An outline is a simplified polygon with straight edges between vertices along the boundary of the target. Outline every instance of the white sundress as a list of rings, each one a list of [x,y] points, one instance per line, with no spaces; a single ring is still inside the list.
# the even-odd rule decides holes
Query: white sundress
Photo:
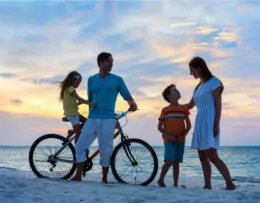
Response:
[[[219,149],[220,145],[220,136],[219,134],[214,138],[213,130],[215,118],[215,108],[213,92],[214,90],[222,85],[219,79],[215,77],[213,77],[205,83],[200,85],[194,92],[193,95],[193,99],[195,104],[197,108],[197,113],[195,121],[194,130],[192,139],[191,148],[202,150],[205,150],[211,148]]]

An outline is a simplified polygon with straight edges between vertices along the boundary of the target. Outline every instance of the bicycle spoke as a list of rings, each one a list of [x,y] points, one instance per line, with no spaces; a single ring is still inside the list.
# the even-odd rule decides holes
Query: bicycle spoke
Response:
[[[30,157],[30,164],[33,170],[36,174],[36,175],[42,177],[40,176],[51,178],[65,178],[71,175],[75,169],[75,165],[74,162],[75,156],[69,146],[67,146],[58,154],[54,157],[53,155],[63,147],[62,143],[64,142],[64,138],[58,135],[54,135],[50,134],[51,135],[47,135],[43,138],[34,146],[32,153]]]
[[[133,139],[127,143],[130,143],[126,145],[126,149],[122,144],[117,150],[113,162],[112,167],[112,171],[115,176],[118,180],[118,181],[133,184],[148,184],[154,177],[157,171],[158,165],[158,161],[156,155],[151,154],[151,150],[153,151],[149,145],[147,149],[147,145],[144,142],[137,139]],[[129,157],[132,157],[130,162]],[[133,164],[132,161],[136,161]],[[127,152],[124,150],[127,149]]]

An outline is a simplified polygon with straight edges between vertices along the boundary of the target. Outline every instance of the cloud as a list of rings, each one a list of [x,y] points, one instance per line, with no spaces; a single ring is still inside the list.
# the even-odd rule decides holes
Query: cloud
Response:
[[[29,78],[24,78],[20,80],[22,81],[29,82],[36,85],[46,84],[44,83],[49,84],[56,85],[65,78],[65,75],[59,75],[55,76],[46,78],[40,78],[36,77],[32,78],[33,77]]]
[[[224,125],[227,133],[232,133],[232,127],[240,125],[248,127],[252,117],[258,124],[259,116],[259,72],[258,68],[260,52],[258,40],[260,28],[258,16],[259,4],[255,4],[238,1],[230,1],[223,4],[216,0],[192,2],[185,0],[181,2],[169,1],[86,1],[73,1],[11,2],[0,3],[0,27],[5,31],[0,33],[1,46],[0,51],[0,84],[9,84],[0,86],[1,99],[0,104],[0,110],[8,112],[13,116],[9,123],[15,122],[18,115],[28,122],[36,118],[34,125],[41,126],[41,121],[47,122],[57,120],[62,116],[62,105],[58,101],[59,88],[56,82],[62,80],[69,71],[74,70],[81,72],[84,80],[78,90],[79,94],[86,98],[86,79],[91,75],[98,72],[96,57],[102,50],[112,52],[114,59],[113,73],[123,76],[139,106],[140,111],[132,116],[133,122],[128,129],[134,133],[138,130],[136,126],[153,126],[148,134],[153,135],[148,138],[157,141],[158,133],[156,128],[158,115],[161,108],[166,105],[161,95],[164,88],[171,83],[175,83],[182,93],[181,103],[187,103],[192,96],[192,91],[198,82],[189,76],[188,65],[189,60],[196,55],[202,56],[207,62],[214,75],[218,76],[223,82],[225,86],[223,97],[223,111]],[[257,125],[251,125],[252,129],[239,127],[241,132],[236,132],[240,136],[246,132],[258,131]],[[117,103],[116,110],[125,110],[128,104],[120,98]],[[248,5],[251,10],[245,14],[236,8],[240,8]],[[51,130],[63,129],[55,122]],[[37,129],[28,127],[33,136]],[[83,106],[81,110],[87,114],[87,108]],[[196,108],[192,112],[192,119],[194,119]],[[188,7],[192,7],[192,12],[187,12]],[[236,123],[231,120],[241,118]],[[19,104],[19,109],[13,106]],[[47,128],[38,128],[42,130]]]
[[[168,26],[173,27],[182,27],[185,26],[183,27],[188,26],[193,26],[197,24],[194,22],[181,22],[179,23],[173,23]]]
[[[11,98],[10,103],[16,105],[21,105],[23,102],[19,99],[12,99]]]
[[[15,76],[15,74],[11,73],[0,73],[0,77],[5,78],[11,78]]]
[[[197,27],[197,32],[196,30],[197,34],[208,35],[219,30],[219,29],[214,28],[206,26],[201,26]]]

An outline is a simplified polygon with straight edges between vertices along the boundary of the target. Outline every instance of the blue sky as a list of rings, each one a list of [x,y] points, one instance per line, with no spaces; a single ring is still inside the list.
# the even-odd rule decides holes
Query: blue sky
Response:
[[[157,121],[161,108],[167,105],[161,96],[163,89],[171,83],[175,83],[182,93],[181,103],[187,103],[192,96],[192,91],[198,82],[189,75],[188,64],[191,58],[198,55],[204,57],[214,75],[221,79],[225,87],[225,91],[223,95],[223,109],[221,127],[221,145],[260,145],[260,112],[259,108],[260,92],[260,73],[258,65],[260,64],[260,44],[259,40],[260,26],[260,1],[219,1],[215,0],[207,1],[194,1],[190,0],[176,1],[98,1],[26,1],[19,1],[0,1],[0,84],[0,92],[1,96],[0,107],[1,130],[0,143],[4,145],[29,145],[40,135],[48,133],[64,133],[66,129],[70,127],[68,123],[61,123],[62,107],[58,100],[59,89],[57,84],[70,70],[77,70],[83,75],[83,81],[78,90],[81,97],[86,97],[86,81],[89,76],[97,72],[96,55],[103,51],[112,52],[114,59],[113,73],[123,76],[139,107],[139,111],[129,116],[129,120],[125,130],[130,137],[140,137],[154,145],[162,145],[161,136],[157,129]],[[126,103],[119,96],[116,110],[121,111],[127,108]],[[187,145],[191,145],[192,129],[187,138]],[[196,113],[194,108],[191,112],[191,119],[193,124]],[[86,106],[81,106],[80,111],[86,114]]]

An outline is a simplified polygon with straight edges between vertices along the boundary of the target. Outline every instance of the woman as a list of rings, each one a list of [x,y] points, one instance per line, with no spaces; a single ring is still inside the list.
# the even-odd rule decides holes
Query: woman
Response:
[[[200,80],[193,93],[193,96],[191,100],[188,105],[188,109],[193,108],[196,104],[197,111],[191,147],[197,149],[203,171],[205,184],[204,188],[208,189],[212,189],[211,184],[211,166],[210,162],[214,164],[224,178],[226,182],[226,190],[232,190],[237,189],[232,180],[228,169],[224,162],[219,158],[217,151],[220,145],[219,125],[221,116],[221,109],[222,105],[221,96],[224,88],[223,85],[219,79],[213,76],[208,68],[206,63],[201,57],[196,57],[191,60],[189,64],[190,74],[194,76],[195,79],[199,78]]]

